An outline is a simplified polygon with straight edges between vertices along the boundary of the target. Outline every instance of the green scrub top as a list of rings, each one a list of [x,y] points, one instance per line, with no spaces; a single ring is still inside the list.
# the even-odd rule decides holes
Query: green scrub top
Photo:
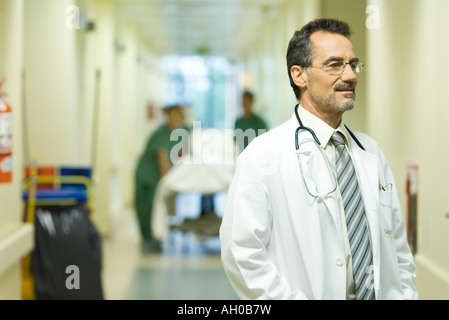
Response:
[[[253,113],[251,117],[250,118],[246,118],[242,117],[236,120],[235,125],[235,129],[241,129],[244,133],[247,129],[251,129],[255,130],[255,133],[257,137],[258,135],[258,130],[261,129],[268,130],[268,127],[265,121],[258,115]],[[244,140],[244,144],[243,149],[246,148],[251,141],[247,141],[250,140],[245,138]]]
[[[170,141],[170,136],[173,131],[165,124],[159,127],[151,136],[148,141],[145,149],[138,162],[136,173],[136,180],[141,183],[155,185],[161,179],[161,174],[158,162],[157,152],[161,147],[167,151],[167,161],[170,161],[170,150],[181,141]]]

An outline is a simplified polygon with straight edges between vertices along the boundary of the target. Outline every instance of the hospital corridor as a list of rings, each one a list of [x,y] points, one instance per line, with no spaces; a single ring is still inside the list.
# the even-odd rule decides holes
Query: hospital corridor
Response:
[[[345,278],[359,260],[340,256],[351,250],[343,212],[343,198],[332,153],[338,143],[315,128],[317,118],[300,101],[323,106],[339,100],[349,103],[334,113],[344,117],[332,128],[341,131],[356,167],[357,178],[372,179],[362,191],[369,226],[379,234],[364,239],[378,281],[386,286],[417,268],[412,282],[421,300],[449,300],[449,146],[449,98],[447,94],[449,43],[449,0],[0,0],[0,300],[242,300],[271,290],[276,297],[278,285],[289,289],[287,281],[304,284],[304,292],[294,289],[289,297],[336,298],[337,272]],[[324,37],[336,34],[318,29],[313,40],[316,50],[297,41],[308,50],[291,53],[296,33],[311,21],[344,21],[351,29],[350,43],[344,37],[345,50],[320,61],[324,49],[334,51],[338,39]],[[303,206],[329,209],[330,215],[304,215]],[[356,284],[346,279],[345,296],[353,298]],[[290,244],[286,239],[294,228],[296,241],[309,241],[313,244]],[[398,269],[376,269],[391,257]],[[327,280],[311,275],[322,268]],[[382,151],[366,156],[370,148]],[[347,77],[346,85],[335,82]],[[330,207],[327,199],[338,199]],[[334,235],[342,240],[335,246]]]
[[[104,241],[105,270],[103,275],[105,295],[107,299],[120,300],[234,300],[238,299],[227,279],[221,264],[220,255],[220,245],[216,236],[203,240],[196,237],[191,233],[174,232],[163,243],[161,253],[144,252],[140,249],[137,228],[134,217],[134,213],[130,211],[124,215],[123,222],[112,238]],[[184,201],[191,204],[198,195],[189,195]]]

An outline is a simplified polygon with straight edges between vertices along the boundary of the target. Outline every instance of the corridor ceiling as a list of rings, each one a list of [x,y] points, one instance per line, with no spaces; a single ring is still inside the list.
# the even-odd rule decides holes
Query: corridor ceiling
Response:
[[[114,0],[117,2],[119,19],[133,23],[141,34],[156,51],[162,54],[189,55],[201,54],[206,55],[222,56],[232,59],[240,59],[245,52],[251,48],[259,37],[263,36],[262,31],[265,24],[279,14],[280,8],[286,0]]]

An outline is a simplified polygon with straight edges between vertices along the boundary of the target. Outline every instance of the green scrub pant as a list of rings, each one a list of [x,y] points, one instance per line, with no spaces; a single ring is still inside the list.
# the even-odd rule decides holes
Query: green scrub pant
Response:
[[[135,209],[139,226],[142,239],[144,243],[155,241],[152,233],[151,216],[152,208],[156,189],[156,185],[145,184],[137,182],[135,192]]]

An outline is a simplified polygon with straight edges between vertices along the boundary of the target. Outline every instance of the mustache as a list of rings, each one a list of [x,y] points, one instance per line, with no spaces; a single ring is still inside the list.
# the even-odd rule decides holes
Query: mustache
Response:
[[[351,82],[343,82],[335,85],[334,90],[334,91],[338,91],[343,89],[348,90],[348,89],[354,91],[355,89],[355,83]]]

